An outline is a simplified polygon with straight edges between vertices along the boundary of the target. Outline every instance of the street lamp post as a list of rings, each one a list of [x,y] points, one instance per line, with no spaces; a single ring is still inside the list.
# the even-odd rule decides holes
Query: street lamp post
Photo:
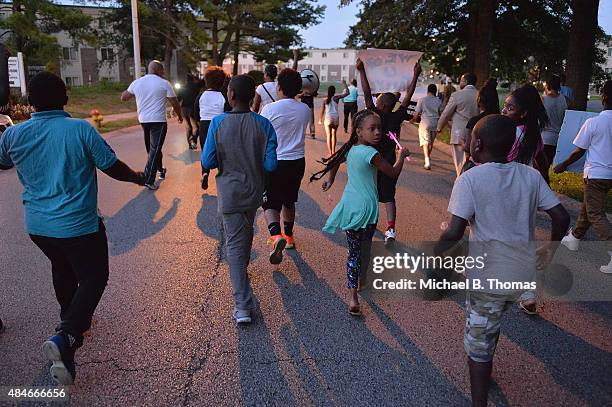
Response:
[[[141,70],[140,69],[141,65],[140,50],[139,31],[138,14],[138,0],[131,0],[132,22],[133,37],[134,59],[134,78],[136,79],[140,78],[141,74]]]

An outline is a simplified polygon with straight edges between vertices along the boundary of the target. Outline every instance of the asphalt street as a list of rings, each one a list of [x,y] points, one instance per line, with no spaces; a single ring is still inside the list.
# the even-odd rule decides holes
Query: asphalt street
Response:
[[[270,266],[267,257],[267,230],[261,209],[257,216],[250,274],[259,309],[252,325],[238,328],[230,316],[233,308],[229,273],[224,260],[214,177],[207,192],[199,187],[199,151],[188,151],[183,128],[173,121],[164,148],[164,162],[169,174],[156,193],[98,174],[100,211],[105,218],[110,248],[110,280],[84,344],[77,355],[78,380],[71,390],[72,406],[334,405],[469,406],[469,381],[462,339],[465,320],[461,295],[442,301],[423,301],[374,297],[362,298],[364,318],[349,316],[345,268],[346,242],[343,234],[325,235],[320,230],[342,192],[347,176],[343,167],[330,193],[322,192],[320,183],[302,182],[295,230],[297,250],[288,253],[280,266]],[[491,406],[612,405],[612,303],[603,300],[612,292],[611,278],[594,269],[609,261],[607,253],[594,250],[571,253],[561,247],[559,255],[574,260],[590,282],[600,289],[598,301],[576,302],[543,300],[538,317],[529,317],[512,307],[505,318],[495,360]],[[15,170],[0,172],[0,315],[7,327],[0,337],[0,386],[40,386],[53,384],[40,347],[58,322],[59,310],[52,287],[49,263],[24,232],[21,188]],[[406,123],[401,137],[414,153],[398,182],[398,239],[405,242],[434,240],[439,236],[441,223],[448,220],[446,209],[455,176],[448,146],[434,149],[432,171],[424,171],[415,129]],[[146,156],[139,126],[104,135],[119,157],[134,168],[143,168]],[[316,140],[306,139],[307,176],[320,167],[317,162],[326,152],[324,133],[319,127]],[[546,214],[537,214],[537,238],[545,239],[550,227]],[[576,202],[566,201],[574,222],[577,214]],[[385,216],[382,210],[378,230],[385,230]],[[341,129],[339,141],[348,139]]]

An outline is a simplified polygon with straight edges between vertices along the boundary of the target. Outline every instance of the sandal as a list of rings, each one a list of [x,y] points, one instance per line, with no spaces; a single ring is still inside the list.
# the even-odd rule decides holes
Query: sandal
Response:
[[[536,315],[537,313],[537,303],[535,302],[531,303],[533,304],[526,305],[526,301],[520,301],[518,305],[520,309],[524,312],[529,315]]]
[[[350,315],[355,316],[361,316],[362,314],[361,310],[360,305],[349,306],[349,311]]]

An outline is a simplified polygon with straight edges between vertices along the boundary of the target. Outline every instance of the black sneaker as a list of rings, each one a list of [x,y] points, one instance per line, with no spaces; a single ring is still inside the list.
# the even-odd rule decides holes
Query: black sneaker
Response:
[[[155,182],[151,184],[145,183],[144,186],[148,189],[153,191],[158,189],[159,188],[155,183]]]
[[[159,171],[159,178],[160,180],[164,180],[166,177],[166,172],[167,172],[166,168],[161,168]]]
[[[315,134],[312,134],[310,135],[311,139],[315,139]]]
[[[70,335],[60,331],[59,333],[51,337],[43,343],[43,352],[46,358],[53,363],[49,370],[52,377],[58,384],[65,385],[72,385],[76,377],[76,369],[74,360],[75,344],[75,338]]]
[[[207,190],[208,188],[208,178],[209,174],[207,173],[206,173],[202,175],[201,183],[201,187],[203,190]]]

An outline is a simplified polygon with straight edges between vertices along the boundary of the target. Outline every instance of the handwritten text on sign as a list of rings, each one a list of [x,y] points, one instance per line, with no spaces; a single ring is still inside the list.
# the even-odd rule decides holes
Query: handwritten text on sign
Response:
[[[368,78],[372,93],[389,92],[401,92],[407,90],[408,83],[412,80],[414,67],[422,55],[423,52],[413,51],[382,49],[372,49],[360,50],[357,56],[363,61],[366,73]]]

